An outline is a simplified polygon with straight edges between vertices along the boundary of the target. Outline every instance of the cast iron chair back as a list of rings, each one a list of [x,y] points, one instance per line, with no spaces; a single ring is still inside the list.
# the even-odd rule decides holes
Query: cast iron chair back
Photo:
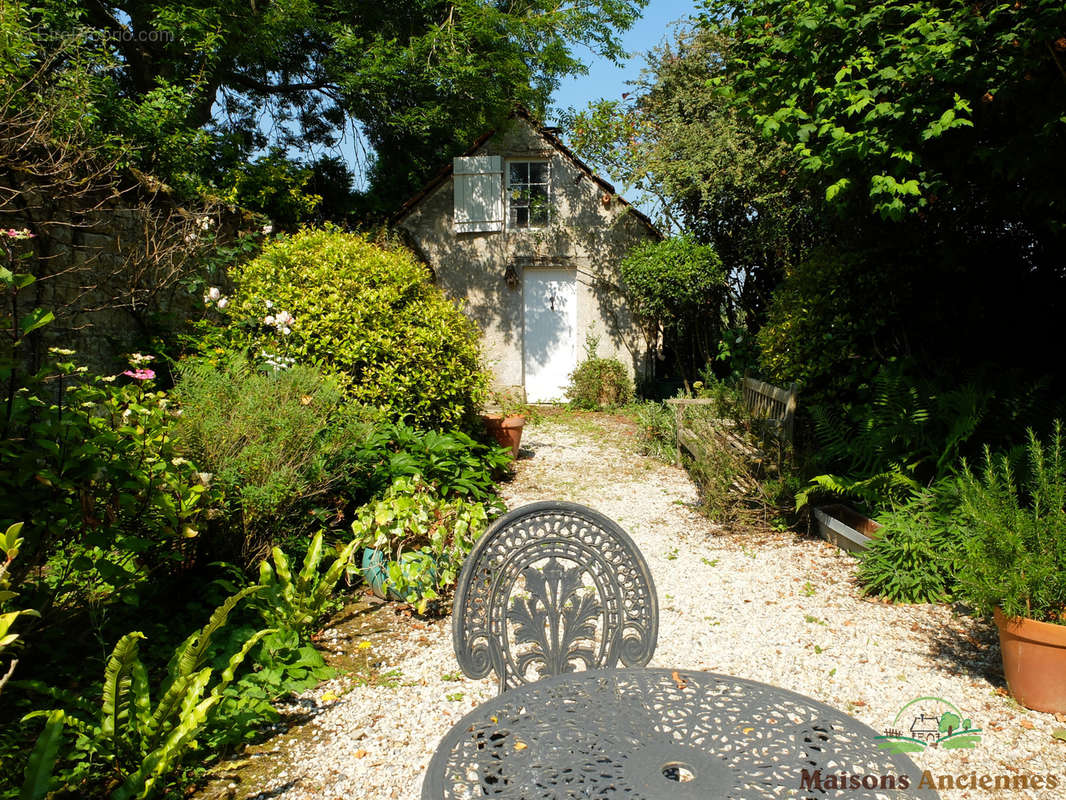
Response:
[[[500,691],[550,675],[583,669],[644,666],[651,660],[657,641],[658,615],[656,592],[647,564],[627,532],[604,515],[581,505],[563,502],[538,502],[515,510],[502,517],[475,544],[458,579],[453,612],[453,642],[459,664],[467,676],[480,679],[493,670],[499,678]]]

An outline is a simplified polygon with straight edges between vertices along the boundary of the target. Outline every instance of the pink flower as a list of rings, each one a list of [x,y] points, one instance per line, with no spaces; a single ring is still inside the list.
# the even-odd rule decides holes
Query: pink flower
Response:
[[[123,372],[122,374],[130,377],[136,380],[141,381],[154,379],[156,377],[156,373],[150,369],[138,369],[136,370],[128,370]]]

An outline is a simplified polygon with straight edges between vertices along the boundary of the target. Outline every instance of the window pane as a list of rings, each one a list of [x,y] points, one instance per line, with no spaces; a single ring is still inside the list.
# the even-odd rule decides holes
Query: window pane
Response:
[[[525,207],[515,208],[515,221],[517,227],[529,227],[529,208]]]
[[[547,162],[531,162],[529,165],[529,182],[546,184],[548,177],[548,167]]]
[[[509,166],[510,183],[513,185],[515,184],[528,182],[528,163],[522,162],[512,162]]]

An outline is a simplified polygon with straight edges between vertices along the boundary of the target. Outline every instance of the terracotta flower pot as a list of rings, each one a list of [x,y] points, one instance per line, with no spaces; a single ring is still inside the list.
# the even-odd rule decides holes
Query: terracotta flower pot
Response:
[[[1032,709],[1045,712],[1066,713],[1066,625],[1053,624],[1025,618],[1007,617],[996,607],[994,617],[999,633],[1005,677],[1011,694],[1021,704]]]
[[[519,415],[486,414],[481,417],[487,430],[501,446],[511,449],[512,456],[517,459],[525,418]]]

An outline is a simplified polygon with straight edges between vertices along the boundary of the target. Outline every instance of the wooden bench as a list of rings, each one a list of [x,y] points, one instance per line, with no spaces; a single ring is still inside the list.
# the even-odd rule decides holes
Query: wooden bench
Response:
[[[777,465],[779,469],[784,459],[786,446],[792,443],[798,388],[796,383],[791,383],[788,389],[783,389],[757,379],[745,376],[741,388],[744,408],[753,421],[757,421],[777,444]],[[680,465],[682,447],[699,459],[706,459],[706,449],[700,432],[685,425],[683,412],[686,408],[710,405],[717,401],[706,398],[686,399],[676,398],[665,401],[674,409],[676,437],[675,441],[676,463]],[[762,456],[757,448],[729,429],[734,425],[733,420],[711,420],[706,422],[715,428],[717,434],[726,444],[752,460],[760,460]]]

